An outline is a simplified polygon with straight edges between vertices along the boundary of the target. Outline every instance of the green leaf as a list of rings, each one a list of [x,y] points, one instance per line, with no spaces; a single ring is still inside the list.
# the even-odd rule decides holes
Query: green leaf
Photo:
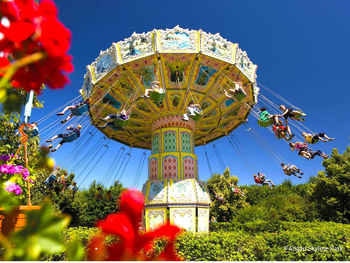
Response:
[[[11,235],[10,240],[15,246],[7,249],[5,253],[4,259],[9,261],[16,260],[39,260],[41,253],[55,253],[64,250],[64,241],[60,234],[61,231],[68,226],[70,220],[70,216],[58,217],[51,216],[51,205],[46,201],[41,209],[42,210],[32,210],[27,212],[27,224],[23,229]]]
[[[67,250],[66,248],[67,253],[68,261],[84,261],[85,259],[85,253],[84,248],[80,241],[76,238],[75,234],[74,234],[72,235],[71,236],[71,241],[67,246]]]
[[[13,209],[14,207],[18,206],[18,200],[14,198],[14,196],[9,193],[1,187],[0,188],[0,203],[2,208],[4,208],[4,212],[6,213],[10,213]]]

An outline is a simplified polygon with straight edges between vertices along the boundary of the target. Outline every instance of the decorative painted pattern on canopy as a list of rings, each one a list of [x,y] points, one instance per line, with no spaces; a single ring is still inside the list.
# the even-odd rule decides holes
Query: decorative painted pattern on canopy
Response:
[[[127,110],[134,105],[128,126],[121,129],[111,126],[101,130],[107,137],[125,144],[138,148],[151,149],[153,127],[159,117],[167,115],[171,118],[172,114],[181,114],[186,113],[189,102],[193,101],[200,104],[203,111],[203,116],[199,121],[195,122],[191,120],[187,123],[180,118],[174,117],[174,126],[179,127],[191,126],[190,130],[195,130],[194,146],[198,146],[215,140],[233,131],[246,120],[250,111],[250,107],[256,103],[256,98],[259,90],[256,86],[256,66],[249,59],[246,52],[241,50],[238,45],[223,38],[218,34],[213,35],[200,30],[187,30],[177,26],[173,29],[157,30],[140,34],[135,33],[130,37],[113,45],[105,51],[101,51],[99,56],[91,65],[87,66],[88,71],[84,78],[84,84],[82,93],[84,97],[91,96],[92,100],[92,123],[97,126],[103,123],[98,120],[110,114],[116,114],[123,109]],[[151,82],[160,81],[161,85],[166,91],[165,98],[160,102],[145,99],[140,97],[147,89],[151,88]],[[229,99],[225,96],[225,91],[234,87],[234,82],[243,82],[243,88],[247,95],[243,100]]]

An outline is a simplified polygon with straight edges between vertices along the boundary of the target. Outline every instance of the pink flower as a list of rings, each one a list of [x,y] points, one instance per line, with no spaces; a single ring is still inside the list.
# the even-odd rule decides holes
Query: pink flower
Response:
[[[8,165],[7,166],[9,175],[10,174],[15,174],[16,173],[15,166],[11,164],[10,164]]]
[[[25,178],[26,179],[30,174],[27,168],[23,168],[25,169],[22,169],[22,174],[23,178]]]
[[[18,174],[23,172],[22,171],[23,166],[19,165],[20,166],[14,166],[13,168],[14,174]]]
[[[5,183],[5,187],[4,189],[9,192],[11,193],[12,192],[17,188],[15,183],[8,181]]]
[[[8,181],[5,183],[5,187],[4,189],[8,192],[10,193],[13,192],[18,195],[22,193],[21,187],[10,181]]]
[[[1,165],[0,168],[0,172],[3,173],[9,173],[9,170],[8,165],[4,164],[6,165]]]
[[[14,188],[15,194],[17,194],[18,195],[22,193],[21,187],[18,185],[17,184],[15,190]]]

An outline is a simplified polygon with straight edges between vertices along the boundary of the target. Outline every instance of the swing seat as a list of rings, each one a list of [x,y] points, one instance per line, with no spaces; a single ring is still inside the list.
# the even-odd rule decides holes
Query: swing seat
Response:
[[[114,126],[118,128],[122,128],[123,127],[128,126],[129,122],[129,119],[125,120],[124,120],[117,118],[114,120]]]
[[[34,137],[39,135],[39,133],[38,129],[26,129],[24,130],[25,132],[28,136],[30,138]]]
[[[56,175],[51,174],[49,177],[49,182],[52,182],[56,180]]]
[[[284,133],[285,137],[286,135],[286,131],[283,131],[285,132],[280,133],[279,132],[277,136],[274,136],[278,139],[283,139],[286,138],[282,136],[282,133]]]
[[[304,116],[300,113],[296,113],[298,114],[293,114],[295,118],[301,118]]]
[[[157,93],[159,92],[150,91],[150,99],[155,101],[158,102],[164,101],[163,100],[165,96],[165,92]]]
[[[235,97],[240,101],[246,97],[246,93],[243,88],[239,87],[239,89],[238,87],[239,93],[237,93],[236,92]]]
[[[88,112],[89,110],[87,105],[85,104],[81,105],[81,106],[77,108],[71,109],[71,113],[76,116],[80,116]]]
[[[194,121],[198,121],[200,118],[201,120],[201,118],[203,115],[204,114],[196,111],[195,112],[195,116],[190,116],[192,115],[188,116],[194,120]]]
[[[276,139],[283,139],[284,137],[280,134],[279,133],[276,137]]]
[[[268,121],[264,121],[259,119],[258,121],[258,125],[262,127],[268,127],[268,126],[273,124],[273,119],[269,119]]]
[[[70,133],[64,134],[63,135],[62,139],[66,142],[71,142],[75,141],[78,137],[76,133],[74,132]]]

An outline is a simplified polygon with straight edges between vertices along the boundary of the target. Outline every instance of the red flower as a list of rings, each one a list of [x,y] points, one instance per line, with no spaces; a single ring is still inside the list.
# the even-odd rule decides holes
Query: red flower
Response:
[[[72,57],[67,55],[59,57],[49,57],[44,60],[36,62],[32,64],[27,67],[21,68],[15,73],[12,79],[16,81],[24,90],[28,91],[33,90],[37,93],[41,93],[41,87],[42,83],[46,83],[48,85],[52,88],[60,88],[69,82],[68,77],[62,74],[63,71],[68,72],[72,72],[74,68],[71,62]]]
[[[132,261],[133,260],[153,260],[157,259],[166,260],[181,260],[176,254],[174,250],[174,242],[176,235],[180,232],[180,228],[167,224],[154,231],[148,232],[144,234],[139,233],[138,228],[143,208],[144,198],[140,192],[133,190],[128,190],[121,195],[120,202],[121,213],[111,214],[104,220],[97,221],[97,226],[100,227],[104,235],[112,235],[117,236],[121,241],[111,246],[104,246],[101,239],[93,239],[89,246],[89,260],[101,260],[101,257],[97,257],[95,252],[96,250],[104,251],[103,255],[105,260],[117,261],[122,260]],[[161,254],[159,258],[146,258],[141,250],[150,251],[152,247],[151,245],[154,240],[161,237],[166,237],[170,240]]]
[[[41,22],[37,29],[35,34],[39,37],[37,39],[42,45],[42,46],[49,56],[61,56],[65,54],[68,50],[70,46],[71,38],[71,33],[62,23],[58,21],[56,17],[58,12],[54,2],[49,0],[45,0],[40,3],[39,10],[39,14],[41,17]]]
[[[43,53],[47,56],[39,61],[33,63],[26,67],[19,69],[17,73],[13,76],[13,80],[20,84],[23,89],[27,91],[33,90],[40,94],[42,83],[46,84],[52,88],[60,88],[70,82],[68,78],[63,72],[69,73],[73,71],[73,66],[71,63],[71,57],[66,54],[70,46],[71,38],[71,33],[57,18],[58,10],[52,0],[45,0],[41,1],[39,6],[32,0],[0,0],[0,10],[3,16],[9,19],[9,25],[0,25],[0,33],[4,34],[0,42],[0,51],[4,51],[12,54],[16,61],[26,56],[39,52]]]

